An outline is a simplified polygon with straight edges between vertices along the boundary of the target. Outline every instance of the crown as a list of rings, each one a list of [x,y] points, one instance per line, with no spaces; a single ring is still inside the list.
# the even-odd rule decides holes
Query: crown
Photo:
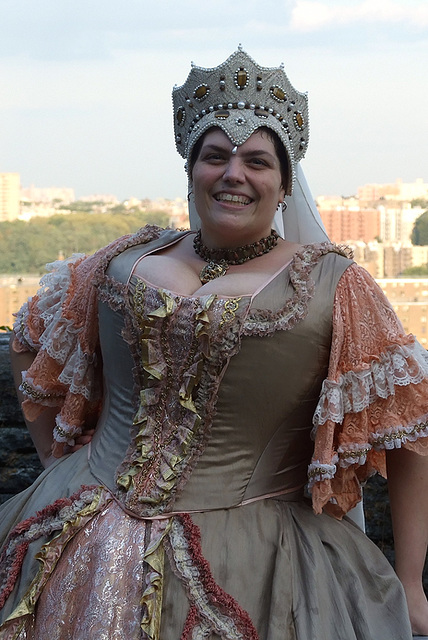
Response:
[[[240,46],[225,62],[214,68],[204,68],[193,65],[185,83],[173,89],[174,127],[176,147],[181,156],[188,159],[197,140],[205,131],[212,127],[218,127],[224,131],[234,145],[242,145],[259,127],[267,127],[276,132],[284,146],[288,157],[291,176],[288,191],[290,196],[295,176],[295,164],[305,156],[309,135],[308,106],[307,94],[298,92],[289,81],[282,64],[279,68],[260,67]]]

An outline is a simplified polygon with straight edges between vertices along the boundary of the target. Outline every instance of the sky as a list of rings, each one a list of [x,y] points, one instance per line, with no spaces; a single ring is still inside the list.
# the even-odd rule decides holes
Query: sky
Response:
[[[187,0],[35,0],[0,0],[0,172],[19,172],[23,187],[73,187],[78,198],[92,194],[115,194],[121,201],[130,198],[186,197],[187,190],[184,163],[174,146],[171,101],[171,87],[185,83],[192,61],[199,66],[218,66],[240,45],[262,66],[277,66],[283,61],[287,75],[296,89],[309,93],[310,141],[303,167],[314,195],[352,195],[365,183],[412,182],[419,178],[428,183],[428,1],[422,0],[217,0],[210,2]]]

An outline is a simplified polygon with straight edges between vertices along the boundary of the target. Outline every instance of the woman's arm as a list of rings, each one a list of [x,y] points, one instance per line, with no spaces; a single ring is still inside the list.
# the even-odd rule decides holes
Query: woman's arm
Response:
[[[387,459],[388,481],[394,537],[396,571],[405,589],[413,632],[420,634],[428,635],[428,603],[422,585],[422,575],[426,557],[428,544],[428,457],[420,455],[403,448],[387,451]]]
[[[58,407],[47,407],[38,418],[32,422],[25,419],[26,424],[42,464],[46,468],[56,460],[52,454],[53,434],[53,430],[55,426],[55,419],[59,409]],[[12,333],[10,344],[10,354],[11,366],[20,406],[25,399],[25,397],[19,389],[22,379],[22,372],[27,370],[32,363],[35,357],[35,353],[27,351],[18,353],[13,349],[14,333]]]

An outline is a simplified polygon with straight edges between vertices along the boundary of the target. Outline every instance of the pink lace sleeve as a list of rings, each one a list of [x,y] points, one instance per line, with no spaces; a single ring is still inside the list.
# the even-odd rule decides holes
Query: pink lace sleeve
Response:
[[[49,273],[41,279],[41,290],[26,303],[16,315],[14,349],[18,352],[29,350],[35,352],[35,357],[29,369],[22,372],[22,382],[20,388],[26,397],[22,405],[23,412],[28,420],[33,421],[49,406],[58,407],[54,436],[56,443],[54,449],[57,455],[61,455],[64,442],[74,443],[74,437],[80,433],[83,423],[91,421],[98,411],[99,397],[95,392],[94,380],[97,342],[96,289],[90,284],[94,271],[94,260],[81,254],[76,254],[69,259],[48,265]],[[76,296],[77,290],[82,295]]]
[[[405,447],[428,456],[428,354],[412,335],[406,335],[398,318],[381,290],[368,273],[354,263],[346,270],[337,287],[333,315],[333,333],[328,376],[324,383],[314,419],[315,446],[314,455],[309,471],[314,510],[319,513],[324,508],[337,517],[341,517],[361,499],[360,483],[373,473],[378,472],[385,476],[385,449]]]

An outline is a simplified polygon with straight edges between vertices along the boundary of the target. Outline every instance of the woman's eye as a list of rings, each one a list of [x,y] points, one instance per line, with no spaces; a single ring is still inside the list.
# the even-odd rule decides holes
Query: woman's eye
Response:
[[[260,158],[251,158],[250,160],[250,164],[257,166],[267,166],[266,162]]]
[[[205,161],[210,161],[214,162],[219,161],[223,161],[224,159],[224,158],[221,154],[217,153],[211,153],[204,157]]]

